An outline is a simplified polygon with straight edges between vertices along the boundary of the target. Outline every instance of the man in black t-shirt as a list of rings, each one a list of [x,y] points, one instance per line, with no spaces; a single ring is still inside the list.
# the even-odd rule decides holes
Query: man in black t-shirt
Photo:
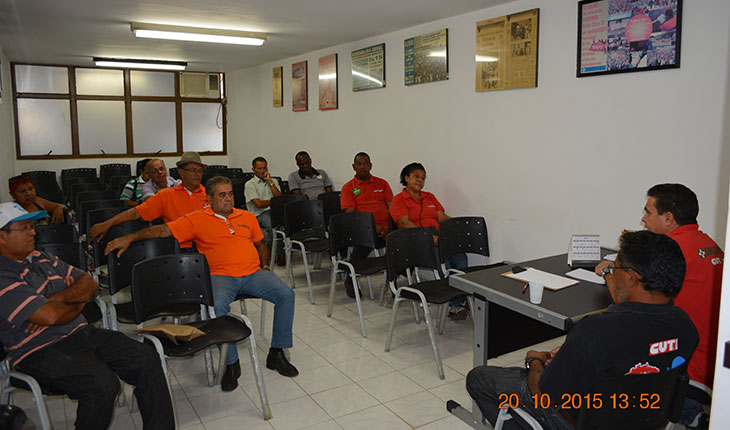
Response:
[[[578,414],[578,409],[562,410],[556,407],[534,409],[532,395],[548,394],[553,404],[558,403],[564,395],[586,395],[599,380],[611,376],[642,373],[659,373],[679,367],[686,367],[698,343],[699,336],[688,315],[671,301],[681,289],[685,273],[685,263],[680,247],[669,237],[645,231],[623,234],[617,260],[603,271],[607,287],[615,304],[600,314],[586,317],[569,332],[562,347],[549,352],[528,351],[525,362],[526,369],[483,366],[473,369],[467,376],[466,388],[487,419],[494,425],[498,412],[498,406],[505,398],[499,394],[517,394],[525,410],[539,421],[545,429],[572,429]],[[504,429],[518,428],[513,421],[506,421]]]

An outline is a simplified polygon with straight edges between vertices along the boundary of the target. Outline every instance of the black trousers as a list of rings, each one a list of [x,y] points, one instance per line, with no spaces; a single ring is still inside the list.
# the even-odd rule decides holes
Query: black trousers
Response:
[[[17,365],[17,370],[32,376],[42,385],[67,394],[70,398],[78,401],[75,429],[105,430],[110,424],[120,386],[119,378],[135,387],[135,393],[145,429],[174,429],[174,418],[172,405],[159,356],[153,348],[129,338],[121,333],[87,325],[67,338],[31,354]]]

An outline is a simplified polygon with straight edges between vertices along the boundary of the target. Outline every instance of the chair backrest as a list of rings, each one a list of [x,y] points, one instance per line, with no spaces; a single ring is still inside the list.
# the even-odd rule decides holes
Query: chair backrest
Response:
[[[73,168],[71,169],[64,169],[61,171],[62,185],[64,191],[69,192],[68,186],[70,178],[77,178],[81,177],[92,178],[97,178],[96,168]]]
[[[89,211],[94,210],[108,208],[127,208],[126,204],[124,201],[116,199],[105,199],[101,200],[94,200],[80,201],[77,212],[78,225],[86,231],[86,224],[87,226],[86,218]]]
[[[123,163],[113,163],[109,164],[105,164],[100,166],[99,171],[100,175],[100,179],[102,183],[108,183],[110,178],[114,176],[122,175],[131,176],[131,165]]]
[[[295,201],[308,200],[308,196],[301,194],[297,195],[287,194],[283,194],[280,196],[274,196],[270,201],[270,208],[271,227],[278,227],[284,225],[284,209],[286,204]]]
[[[115,175],[110,177],[107,184],[109,189],[115,192],[116,196],[120,196],[122,191],[124,187],[134,176],[126,175]]]
[[[40,225],[36,226],[35,242],[37,246],[41,244],[66,243],[78,243],[78,233],[76,229],[73,225],[65,224],[51,224],[47,225]]]
[[[306,230],[326,231],[324,219],[324,214],[322,202],[318,200],[300,200],[287,203],[284,208],[284,229],[287,236],[291,236],[295,232]]]
[[[205,186],[206,182],[211,178],[215,176],[225,176],[228,170],[227,166],[223,165],[208,165],[205,169],[201,183]]]
[[[272,179],[276,180],[278,183],[280,187],[280,191],[284,194],[289,194],[290,192],[288,181],[284,181],[281,177],[277,176],[272,176]]]
[[[234,197],[234,207],[241,209],[246,209],[245,186],[245,180],[241,177],[235,177],[229,178],[233,189]]]
[[[178,167],[168,168],[168,175],[174,178],[175,179],[181,179],[179,174],[178,171]]]
[[[70,184],[67,192],[68,202],[72,205],[74,205],[76,201],[75,197],[79,193],[89,191],[99,191],[106,190],[106,186],[99,182],[79,182]]]
[[[140,241],[132,243],[121,257],[117,257],[116,252],[110,253],[108,257],[108,266],[110,293],[112,295],[125,288],[130,286],[132,281],[132,273],[134,265],[140,262],[156,257],[175,254],[179,253],[179,243],[172,237],[167,238],[159,238]]]
[[[333,215],[330,219],[328,228],[330,245],[329,247],[330,255],[334,256],[345,250],[349,247],[357,246],[370,248],[372,249],[376,248],[376,239],[377,235],[373,214],[368,212],[353,212]]]
[[[56,171],[37,170],[39,171],[33,171],[23,172],[22,175],[30,178],[33,182],[36,187],[39,184],[54,184],[58,186]]]
[[[107,189],[103,189],[101,190],[94,190],[84,191],[76,193],[74,203],[74,211],[78,214],[80,210],[80,204],[83,202],[97,200],[117,200],[118,196],[114,192]]]
[[[232,179],[233,178],[242,178],[244,173],[242,168],[227,168],[225,172],[224,171],[224,176],[225,176]]]
[[[323,209],[324,213],[325,225],[327,226],[330,218],[334,215],[338,214],[343,213],[340,202],[341,191],[333,191],[319,194],[317,199],[323,202]]]
[[[36,195],[52,202],[61,203],[66,202],[66,200],[62,190],[61,190],[56,183],[34,183],[34,187],[36,192]]]
[[[159,316],[161,311],[177,304],[200,304],[213,307],[213,298],[208,265],[204,255],[200,254],[177,254],[158,257],[137,263],[133,268],[131,292],[133,305],[135,313],[135,323],[140,324],[153,317]]]
[[[433,234],[430,228],[421,227],[419,228],[412,228],[400,229],[389,233],[386,237],[386,249],[387,277],[388,281],[394,281],[407,269],[420,268],[439,269],[439,263],[436,254],[436,248],[433,241]]]
[[[486,222],[483,217],[455,217],[439,223],[439,253],[442,264],[451,257],[457,254],[470,253],[479,254],[487,257],[490,255],[489,251],[488,236]]]
[[[86,271],[87,265],[83,250],[79,243],[65,242],[67,243],[54,243],[36,244],[36,250],[46,252],[57,257],[67,263],[78,268],[83,271]]]
[[[592,390],[591,407],[582,406],[579,412],[576,429],[607,430],[623,429],[627,430],[654,429],[664,429],[668,421],[678,422],[683,405],[689,380],[684,367],[659,373],[614,376],[599,381]],[[593,399],[599,392],[603,407],[596,407]]]
[[[104,252],[108,242],[114,239],[134,232],[145,228],[149,226],[148,222],[140,220],[133,220],[135,221],[126,222],[112,227],[101,240],[95,240],[92,245],[93,246],[94,264],[97,267],[107,264],[108,259]],[[90,211],[88,215],[89,217],[96,211],[112,210],[116,210],[121,208],[115,208],[111,209],[101,209],[94,211]],[[87,225],[91,222],[90,218],[87,218]]]

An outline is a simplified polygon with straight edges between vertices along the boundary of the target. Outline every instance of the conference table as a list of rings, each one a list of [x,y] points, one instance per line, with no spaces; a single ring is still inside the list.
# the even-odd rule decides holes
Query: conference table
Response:
[[[474,344],[473,349],[474,367],[486,364],[487,360],[489,340],[489,318],[488,311],[490,303],[496,304],[536,321],[564,332],[569,331],[571,327],[583,317],[606,309],[612,302],[605,285],[584,281],[557,291],[545,289],[541,304],[532,304],[529,300],[529,292],[522,294],[524,282],[501,276],[506,272],[510,272],[513,264],[449,277],[449,284],[474,296]],[[531,267],[561,276],[572,270],[567,263],[567,253],[519,263],[523,268]],[[447,410],[475,429],[491,430],[491,426],[483,424],[481,410],[472,402],[472,412],[451,399],[447,404]],[[601,256],[616,252],[601,248]]]

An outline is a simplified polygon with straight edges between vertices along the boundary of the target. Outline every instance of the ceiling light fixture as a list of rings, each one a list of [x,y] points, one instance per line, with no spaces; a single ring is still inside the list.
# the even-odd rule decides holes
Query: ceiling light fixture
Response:
[[[141,69],[177,70],[184,70],[187,66],[187,62],[177,61],[138,59],[112,58],[93,57],[93,60],[97,66],[106,67],[136,68]]]
[[[141,23],[131,23],[131,29],[136,37],[176,40],[218,43],[249,45],[260,46],[264,44],[267,36],[265,33],[231,30],[192,27]]]

